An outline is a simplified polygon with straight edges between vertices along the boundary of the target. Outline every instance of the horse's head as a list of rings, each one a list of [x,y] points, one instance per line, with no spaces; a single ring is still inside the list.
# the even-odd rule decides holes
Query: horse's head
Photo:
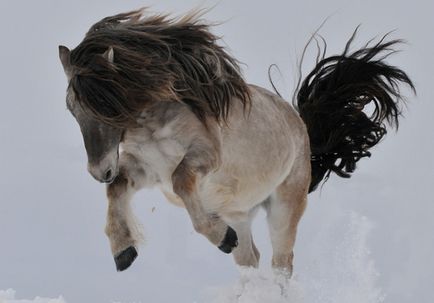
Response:
[[[194,15],[177,20],[159,16],[144,19],[140,11],[105,18],[92,26],[81,43],[71,51],[63,46],[58,47],[60,58],[69,82],[67,102],[68,106],[81,128],[89,160],[89,171],[98,181],[109,182],[116,174],[117,168],[118,148],[124,130],[141,126],[143,111],[163,102],[180,102],[189,107],[199,120],[205,123],[208,117],[220,121],[227,120],[232,100],[238,99],[246,109],[250,103],[249,89],[241,74],[237,61],[216,43],[217,37],[210,33],[207,25],[195,20]]]
[[[118,173],[119,146],[123,132],[122,128],[116,127],[104,122],[93,114],[91,109],[87,108],[85,103],[78,99],[79,96],[71,84],[71,80],[76,76],[77,71],[75,67],[70,64],[70,52],[68,48],[61,46],[59,48],[59,55],[69,83],[67,93],[67,107],[75,118],[80,127],[84,142],[88,158],[88,170],[93,177],[98,181],[108,183],[112,182]],[[104,55],[110,60],[110,52]],[[97,102],[101,102],[101,100],[94,100]]]

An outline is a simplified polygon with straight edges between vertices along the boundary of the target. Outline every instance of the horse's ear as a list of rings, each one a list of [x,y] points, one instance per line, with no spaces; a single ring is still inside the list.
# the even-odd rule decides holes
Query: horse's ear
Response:
[[[66,74],[69,75],[71,70],[70,57],[70,51],[66,46],[60,45],[59,46],[59,57],[63,67]]]
[[[113,47],[110,46],[103,54],[103,57],[111,64],[113,64],[114,60],[114,51]]]

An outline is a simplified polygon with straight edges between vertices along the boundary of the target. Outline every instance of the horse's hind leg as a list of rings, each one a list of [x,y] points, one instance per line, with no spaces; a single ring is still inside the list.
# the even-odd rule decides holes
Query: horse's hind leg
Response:
[[[264,204],[267,212],[267,219],[269,227],[269,231],[273,249],[272,266],[277,269],[281,269],[291,275],[293,267],[293,249],[295,242],[297,226],[306,206],[308,189],[310,181],[310,167],[308,162],[303,160],[295,163],[290,175],[286,179],[283,183],[278,186],[276,190]]]

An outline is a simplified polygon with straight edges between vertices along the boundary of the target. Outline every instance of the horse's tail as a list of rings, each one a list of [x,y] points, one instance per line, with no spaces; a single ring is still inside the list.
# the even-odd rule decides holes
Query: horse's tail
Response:
[[[309,192],[313,191],[324,178],[326,181],[332,171],[341,177],[349,178],[359,160],[370,155],[369,149],[378,143],[386,133],[385,121],[392,126],[398,127],[398,117],[400,113],[402,97],[399,88],[399,84],[404,83],[414,90],[413,83],[404,71],[396,67],[387,64],[383,61],[387,56],[395,52],[392,47],[403,41],[399,40],[384,42],[386,35],[376,45],[367,45],[356,51],[349,53],[349,49],[356,33],[355,31],[341,55],[332,56],[327,58],[323,55],[313,70],[303,81],[296,92],[295,99],[296,106],[307,127],[310,140],[311,150],[312,179]],[[368,105],[369,114],[362,110]]]

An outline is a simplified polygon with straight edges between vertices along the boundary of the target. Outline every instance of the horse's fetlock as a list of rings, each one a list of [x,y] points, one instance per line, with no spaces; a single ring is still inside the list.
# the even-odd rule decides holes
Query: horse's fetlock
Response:
[[[294,255],[292,251],[291,253],[279,254],[273,256],[272,259],[272,267],[274,268],[278,268],[288,270],[292,272],[293,264],[293,259]]]
[[[122,223],[116,223],[110,222],[112,223],[107,224],[104,231],[105,231],[105,233],[109,238],[112,237],[116,237],[114,236],[126,238],[132,237],[129,229],[126,225],[126,223],[120,224]]]
[[[211,229],[211,222],[207,221],[202,221],[193,223],[193,226],[196,232],[204,235],[208,234]]]

